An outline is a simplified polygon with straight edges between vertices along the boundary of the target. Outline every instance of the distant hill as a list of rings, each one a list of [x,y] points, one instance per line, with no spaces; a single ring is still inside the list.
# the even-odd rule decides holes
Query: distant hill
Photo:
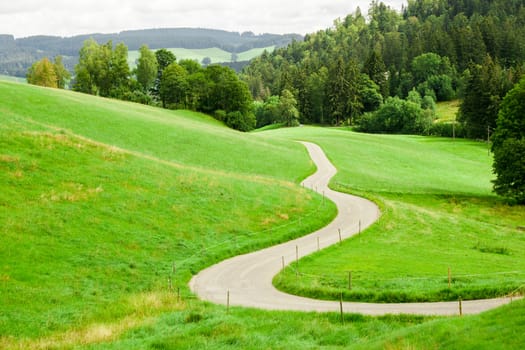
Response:
[[[34,36],[16,39],[11,35],[0,35],[0,74],[24,77],[28,67],[34,62],[44,57],[52,58],[57,55],[62,55],[67,68],[72,70],[78,58],[78,53],[85,40],[92,38],[101,44],[111,40],[115,43],[125,42],[130,51],[139,49],[141,45],[146,44],[152,49],[167,48],[206,49],[217,48],[230,53],[242,53],[254,49],[270,47],[284,47],[294,40],[302,40],[302,36],[295,34],[287,34],[283,35],[271,34],[256,35],[251,32],[240,33],[220,30],[183,28],[173,28],[169,29],[152,29],[125,31],[111,34],[102,34],[96,33],[69,37],[45,36]]]

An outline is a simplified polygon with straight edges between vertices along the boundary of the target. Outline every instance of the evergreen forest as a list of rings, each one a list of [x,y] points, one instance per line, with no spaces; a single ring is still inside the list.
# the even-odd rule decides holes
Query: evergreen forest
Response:
[[[469,0],[409,0],[400,12],[378,1],[372,1],[367,14],[358,9],[344,18],[336,20],[333,27],[306,36],[304,41],[295,41],[286,48],[281,48],[256,58],[244,71],[243,78],[247,83],[255,99],[271,103],[271,96],[280,96],[286,90],[292,92],[296,100],[300,123],[340,125],[346,123],[357,125],[364,131],[374,132],[434,134],[452,136],[452,126],[433,123],[433,110],[436,102],[460,98],[463,102],[458,118],[457,135],[483,139],[496,127],[496,121],[501,100],[523,74],[525,58],[525,0],[497,0],[491,1]],[[259,127],[275,122],[265,114],[264,109],[257,114]]]

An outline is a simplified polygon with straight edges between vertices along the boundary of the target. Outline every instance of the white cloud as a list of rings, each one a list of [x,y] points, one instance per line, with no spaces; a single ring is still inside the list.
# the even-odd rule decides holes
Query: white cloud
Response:
[[[97,32],[117,32],[129,29],[172,27],[195,27],[243,31],[282,33],[308,33],[331,26],[334,20],[354,11],[357,6],[361,7],[362,12],[366,13],[370,0],[306,0],[301,2],[286,0],[275,0],[257,1],[251,0],[239,1],[225,0],[221,1],[201,0],[180,1],[166,0],[83,0],[79,1],[61,0],[48,0],[44,2],[37,0],[14,0],[0,3],[0,33],[13,34],[18,37],[41,34],[67,36]],[[384,0],[386,4],[399,9],[406,0]]]

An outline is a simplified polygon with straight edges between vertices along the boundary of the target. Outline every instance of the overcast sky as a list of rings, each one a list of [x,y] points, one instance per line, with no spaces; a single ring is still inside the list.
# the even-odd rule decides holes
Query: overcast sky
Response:
[[[49,35],[68,36],[93,33],[113,33],[131,29],[186,27],[198,27],[242,32],[251,31],[257,34],[264,33],[296,33],[305,34],[330,27],[335,19],[354,12],[358,5],[366,15],[370,0],[244,0],[237,1],[227,0],[60,0],[0,0],[0,34],[13,34],[16,38],[42,34]],[[383,0],[386,4],[398,10],[407,0]]]

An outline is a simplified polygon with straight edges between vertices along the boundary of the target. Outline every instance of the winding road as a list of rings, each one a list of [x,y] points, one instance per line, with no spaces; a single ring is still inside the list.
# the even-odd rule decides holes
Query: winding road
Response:
[[[272,284],[272,280],[282,269],[284,260],[285,265],[318,250],[318,243],[321,249],[339,242],[339,229],[342,239],[350,237],[374,223],[381,216],[378,207],[370,201],[359,197],[334,191],[328,188],[329,181],[336,174],[336,170],[319,146],[311,143],[303,142],[317,168],[317,172],[303,181],[302,185],[321,193],[334,202],[338,209],[338,214],[332,222],[322,229],[303,237],[275,246],[251,253],[234,257],[210,267],[195,275],[190,282],[190,288],[201,299],[219,304],[248,307],[270,310],[333,312],[339,312],[341,304],[336,301],[325,301],[295,296],[278,291]],[[399,314],[437,315],[459,315],[459,302],[403,303],[388,304],[345,302],[342,305],[344,312],[372,315]],[[473,314],[482,312],[511,302],[510,298],[462,301],[462,314]]]

